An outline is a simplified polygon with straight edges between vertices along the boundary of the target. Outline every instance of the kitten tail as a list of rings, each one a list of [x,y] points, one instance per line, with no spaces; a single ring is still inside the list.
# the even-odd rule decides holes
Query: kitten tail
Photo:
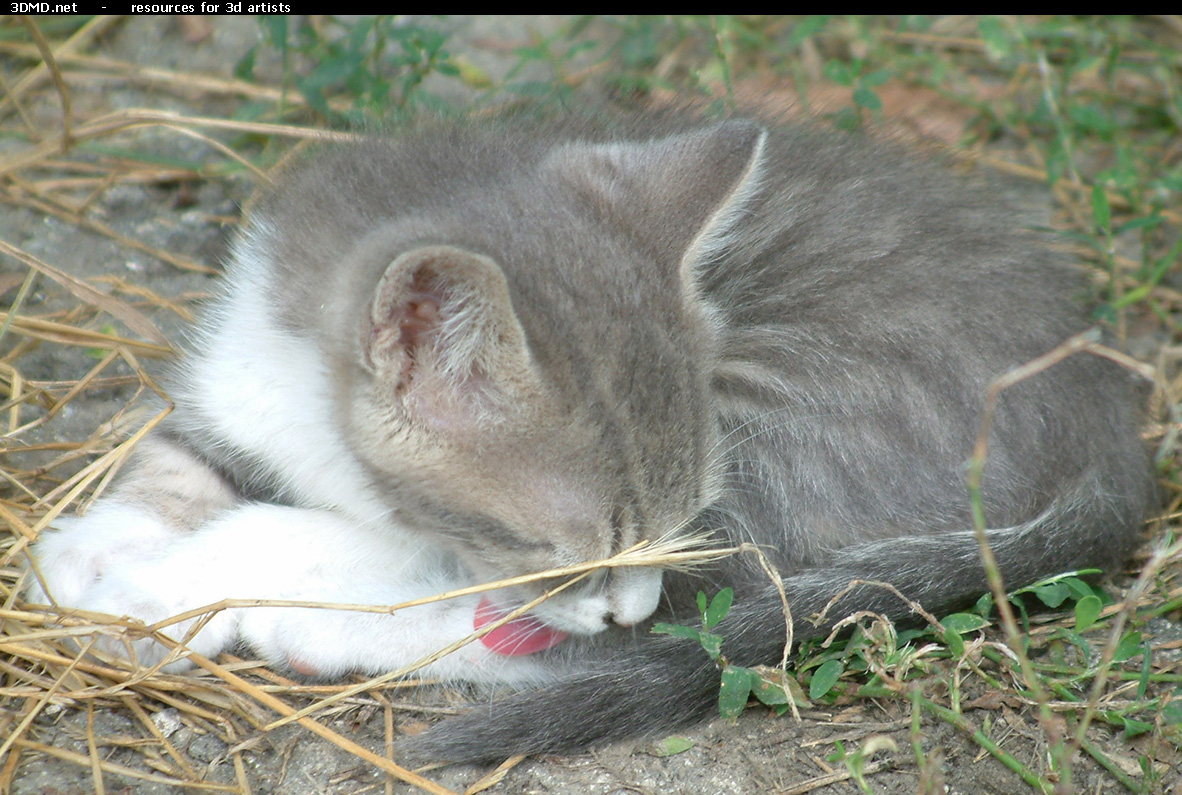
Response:
[[[415,758],[464,762],[496,762],[517,754],[562,753],[613,740],[658,735],[716,714],[720,682],[720,670],[696,643],[667,636],[653,636],[594,665],[591,671],[541,690],[527,692],[474,709],[402,744],[403,752]],[[869,610],[899,621],[915,621],[910,608],[888,589],[870,585],[856,586],[831,607],[819,626],[807,620],[824,610],[832,598],[857,580],[887,582],[940,617],[972,601],[988,589],[974,533],[963,531],[870,543],[834,552],[831,565],[790,576],[782,580],[795,620],[795,641],[824,636],[835,623],[856,610]],[[1015,587],[1061,571],[1065,565],[1103,566],[1126,558],[1137,541],[1134,533],[1115,541],[1111,527],[1137,527],[1144,512],[1144,488],[1111,482],[1098,475],[1088,479],[1033,522],[988,533],[988,540],[1008,585]],[[753,571],[744,585],[736,584],[736,603],[715,631],[723,637],[722,652],[737,665],[776,664],[781,656],[785,640],[784,619],[779,592],[764,576]]]

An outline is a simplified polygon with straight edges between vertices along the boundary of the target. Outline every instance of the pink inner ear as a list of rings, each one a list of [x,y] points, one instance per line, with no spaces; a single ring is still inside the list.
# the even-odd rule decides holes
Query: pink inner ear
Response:
[[[399,343],[407,347],[412,347],[417,344],[418,338],[438,325],[440,305],[434,295],[417,295],[407,303],[405,312],[399,321]]]
[[[396,306],[392,308],[390,322],[398,326],[398,345],[402,351],[402,362],[401,379],[404,384],[411,375],[417,359],[416,350],[430,333],[439,326],[443,298],[429,270],[428,263],[415,271],[410,284]]]
[[[428,261],[420,265],[415,271],[402,301],[399,324],[400,332],[400,342],[412,347],[420,336],[437,326],[440,320],[441,307],[444,299],[437,277],[433,274],[431,268],[432,262]]]

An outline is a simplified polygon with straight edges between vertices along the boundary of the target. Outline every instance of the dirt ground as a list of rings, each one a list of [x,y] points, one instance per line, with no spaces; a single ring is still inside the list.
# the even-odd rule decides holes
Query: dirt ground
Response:
[[[849,750],[877,737],[884,750],[870,756],[864,769],[867,786],[875,793],[1018,793],[1032,790],[963,732],[927,715],[914,731],[909,702],[897,699],[883,702],[866,701],[803,712],[802,722],[752,707],[737,722],[721,720],[684,731],[689,750],[663,757],[651,740],[613,745],[580,755],[525,760],[511,769],[492,791],[511,793],[859,793],[844,763],[829,760],[839,741]],[[391,782],[373,765],[295,725],[243,738],[237,749],[184,721],[177,709],[160,702],[152,707],[152,721],[206,781],[265,794],[412,792],[410,785]],[[250,174],[187,178],[166,181],[124,182],[98,192],[87,213],[117,232],[216,270],[240,206],[252,189]],[[0,237],[84,280],[108,276],[191,306],[190,298],[210,291],[217,274],[185,270],[71,222],[11,203],[0,206]],[[140,773],[152,773],[137,745],[145,735],[142,725],[122,709],[99,707],[89,719],[85,705],[49,705],[42,709],[28,735],[43,748],[24,746],[8,790],[15,795],[70,795],[97,791],[88,756],[88,734],[103,738],[102,759]],[[228,77],[233,64],[257,41],[258,25],[248,17],[212,18],[210,34],[194,41],[176,18],[142,18],[120,20],[87,49],[88,54],[166,70]],[[73,89],[74,113],[80,120],[123,108],[149,108],[214,118],[231,112],[238,99],[200,88],[155,80],[149,75],[119,80],[98,75]],[[323,722],[376,754],[385,754],[387,715],[396,727],[412,730],[441,711],[462,708],[462,699],[430,694],[396,698],[390,710],[371,699],[357,698]],[[530,30],[551,30],[556,21],[543,18],[449,19],[454,36],[451,46],[491,73],[503,72],[514,60],[507,44],[527,42]],[[1013,700],[964,710],[975,727],[987,726],[1010,753],[1035,771],[1047,770],[1046,737],[1027,706]],[[1182,794],[1178,749],[1145,748],[1149,736],[1130,739],[1099,725],[1089,735],[1130,777],[1139,777],[1138,757],[1157,758],[1161,779],[1152,791]],[[48,438],[84,440],[124,404],[130,386],[89,392],[55,420]],[[210,155],[210,144],[166,127],[147,127],[102,144],[153,152],[161,158],[199,162]],[[83,348],[48,347],[23,359],[25,378],[60,382],[82,377],[96,362]],[[1083,754],[1074,764],[1077,792],[1101,794],[1126,791],[1124,785]],[[107,770],[101,776],[106,792],[152,795],[184,790]],[[490,771],[454,766],[425,774],[445,787],[462,793]],[[60,112],[52,91],[41,91],[26,110],[47,130],[59,124]],[[166,337],[177,340],[188,322],[182,313],[156,307],[149,314]],[[46,311],[73,300],[43,280],[28,305]],[[12,729],[24,701],[0,695],[0,741]],[[919,743],[928,762],[921,772],[912,743]],[[12,141],[0,141],[0,156],[19,150]],[[148,372],[159,372],[160,362],[144,359]],[[44,747],[70,753],[51,757]],[[1163,622],[1165,636],[1178,629]]]

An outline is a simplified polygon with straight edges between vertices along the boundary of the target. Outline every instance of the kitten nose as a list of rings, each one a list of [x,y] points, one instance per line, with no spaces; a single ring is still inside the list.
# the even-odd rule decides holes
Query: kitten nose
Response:
[[[647,568],[621,568],[613,571],[609,581],[608,596],[608,604],[612,621],[621,627],[630,627],[649,617],[656,609],[661,593],[662,573],[659,569]]]
[[[626,628],[634,626],[639,620],[628,614],[615,613],[611,613],[610,616],[611,621],[618,626]]]

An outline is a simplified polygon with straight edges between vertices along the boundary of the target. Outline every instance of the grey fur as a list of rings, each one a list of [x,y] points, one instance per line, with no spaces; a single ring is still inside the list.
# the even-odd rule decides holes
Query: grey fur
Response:
[[[800,639],[826,631],[804,620],[855,579],[886,580],[939,614],[987,589],[970,527],[965,471],[989,382],[1087,327],[1080,275],[984,191],[880,145],[802,129],[639,117],[605,122],[514,120],[427,124],[383,142],[333,150],[295,167],[258,202],[254,235],[271,254],[275,310],[294,335],[319,341],[337,383],[341,429],[397,514],[444,541],[481,575],[509,575],[609,554],[683,524],[724,544],[754,541],[781,571]],[[1131,551],[1153,497],[1150,470],[1137,434],[1138,404],[1129,374],[1107,361],[1078,355],[1004,393],[994,427],[983,488],[992,545],[1011,587],[1070,568],[1119,565]],[[459,761],[581,748],[604,740],[658,732],[712,713],[719,673],[695,644],[648,634],[645,627],[612,629],[586,643],[587,666],[550,686],[472,709],[406,744],[415,755]],[[750,559],[740,556],[703,573],[668,573],[658,618],[694,621],[693,593],[733,586],[737,604],[720,628],[727,658],[739,664],[775,663],[785,642],[779,595]],[[909,609],[886,591],[859,587],[829,613],[833,620],[859,608],[905,619]],[[553,511],[519,494],[551,485],[564,493]],[[549,653],[558,661],[584,653],[573,638]],[[468,311],[448,339],[433,313],[437,302],[444,321]]]

